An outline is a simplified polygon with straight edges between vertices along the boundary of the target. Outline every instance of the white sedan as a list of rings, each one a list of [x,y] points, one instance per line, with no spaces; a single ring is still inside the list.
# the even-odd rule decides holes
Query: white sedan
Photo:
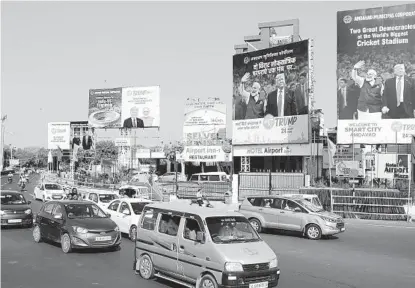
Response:
[[[140,216],[143,209],[147,204],[152,203],[152,201],[143,199],[135,198],[123,198],[114,200],[109,204],[106,210],[111,215],[111,219],[117,224],[122,234],[123,233],[128,234],[131,241],[135,241],[137,232],[137,227]]]
[[[65,197],[65,193],[63,189],[59,184],[53,183],[42,183],[38,185],[37,185],[34,190],[34,196],[35,200],[39,199],[43,201],[44,202],[52,200],[61,200]]]

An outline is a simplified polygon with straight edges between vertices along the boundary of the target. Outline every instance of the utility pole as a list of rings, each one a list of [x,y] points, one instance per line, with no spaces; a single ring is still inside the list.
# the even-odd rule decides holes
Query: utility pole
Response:
[[[4,142],[5,124],[5,120],[7,119],[7,115],[6,115],[1,118],[1,144],[0,151],[1,149],[0,162],[0,171],[4,170],[3,169],[3,165],[4,159],[3,161],[4,151]]]

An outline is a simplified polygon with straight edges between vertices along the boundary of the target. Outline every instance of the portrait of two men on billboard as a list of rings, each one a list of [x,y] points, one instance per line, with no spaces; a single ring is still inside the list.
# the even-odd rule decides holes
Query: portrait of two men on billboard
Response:
[[[407,74],[408,68],[403,64],[396,64],[387,71],[377,71],[370,67],[365,68],[365,62],[360,59],[350,70],[350,77],[341,77],[338,81],[337,101],[338,105],[338,118],[341,120],[367,120],[396,119],[415,118],[415,69]]]
[[[234,115],[233,120],[244,120],[264,118],[267,114],[276,117],[281,117],[308,114],[309,98],[308,72],[307,43],[298,46],[303,50],[296,54],[297,61],[291,70],[284,69],[284,71],[257,76],[253,75],[251,67],[239,63],[241,56],[237,55],[234,59],[234,88],[233,99]]]

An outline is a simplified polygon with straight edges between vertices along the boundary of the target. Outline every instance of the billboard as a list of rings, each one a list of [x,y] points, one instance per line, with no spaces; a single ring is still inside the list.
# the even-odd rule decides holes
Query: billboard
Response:
[[[89,116],[88,121],[91,126],[95,128],[139,128],[160,127],[160,86],[154,86],[152,87],[131,87],[104,89],[91,89],[89,92]]]
[[[383,179],[408,179],[410,175],[410,169],[411,164],[410,160],[411,154],[376,154],[375,161],[376,173],[376,177]]]
[[[58,147],[61,149],[66,150],[64,149],[69,150],[70,146],[70,122],[50,122],[52,123],[48,123],[48,149],[58,149]]]
[[[89,90],[89,108],[88,121],[91,126],[95,128],[121,128],[122,94],[122,88],[112,88],[110,89],[93,89]]]
[[[95,129],[89,126],[88,121],[70,121],[70,145],[71,153],[73,161],[77,162],[80,150],[84,150],[84,157],[92,157],[95,150],[95,141],[96,137],[95,133]]]
[[[404,5],[347,11],[340,11],[337,15],[337,96],[338,133],[339,144],[349,144],[353,143],[364,144],[410,143],[411,139],[409,135],[413,134],[415,129],[415,64],[413,60],[415,53],[415,4]],[[404,128],[398,131],[394,130],[393,125],[398,125]]]
[[[336,151],[334,155],[333,156],[334,165],[338,165],[336,164],[343,161],[362,161],[364,157],[363,158],[364,149],[358,148],[348,147],[337,145],[336,146]],[[328,150],[326,146],[323,150],[323,169],[328,169],[329,167],[329,160]]]
[[[311,63],[312,40],[306,40],[252,52],[233,55],[233,144],[276,144],[309,143],[309,118],[308,114],[311,101],[313,97],[313,85],[314,81],[313,70]]]
[[[351,178],[365,178],[365,161],[347,161],[341,160],[336,163],[335,161],[336,175],[336,176],[340,177]]]
[[[122,88],[122,112],[121,116],[122,128],[137,128],[160,127],[160,86],[154,86],[152,87],[134,87]],[[136,124],[134,127],[134,118],[136,118]]]
[[[199,99],[188,99],[188,100],[185,106],[185,117],[183,126],[184,148],[182,155],[184,161],[201,162],[220,162],[229,161],[229,152],[226,146],[224,150],[224,143],[226,135],[226,105],[218,99],[214,98],[214,99],[203,100]]]

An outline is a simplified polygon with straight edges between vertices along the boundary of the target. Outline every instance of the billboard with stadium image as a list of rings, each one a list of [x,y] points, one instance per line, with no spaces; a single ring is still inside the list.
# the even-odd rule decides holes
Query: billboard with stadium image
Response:
[[[337,12],[337,85],[338,144],[396,144],[411,144],[411,135],[415,134],[415,4],[404,5]]]

